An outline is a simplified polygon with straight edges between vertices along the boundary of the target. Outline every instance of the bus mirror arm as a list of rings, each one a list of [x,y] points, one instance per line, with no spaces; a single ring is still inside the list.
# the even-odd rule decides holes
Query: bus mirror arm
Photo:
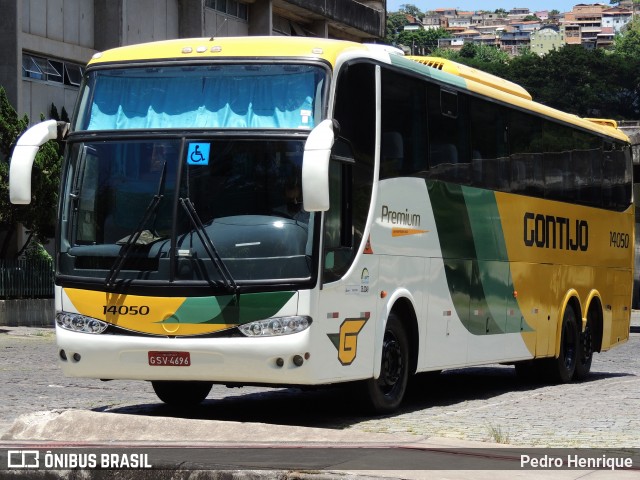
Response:
[[[18,140],[14,148],[10,164],[9,178],[10,200],[12,204],[31,204],[31,177],[33,164],[37,153],[40,147],[49,140],[63,140],[67,135],[69,128],[69,123],[53,120],[49,120],[37,124],[25,131]]]
[[[309,212],[317,212],[329,210],[329,162],[334,141],[334,122],[328,119],[323,121],[312,130],[305,144],[302,167],[302,192],[304,209]]]

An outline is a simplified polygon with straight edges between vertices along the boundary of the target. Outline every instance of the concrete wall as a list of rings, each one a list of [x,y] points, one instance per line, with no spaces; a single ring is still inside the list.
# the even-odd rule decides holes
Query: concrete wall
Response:
[[[177,0],[137,0],[133,1],[125,1],[124,5],[123,34],[123,44],[134,44],[174,38],[179,38],[179,9]],[[145,18],[140,18],[142,14]]]
[[[83,0],[22,0],[22,32],[52,40],[85,47],[92,48],[94,43],[94,2]]]
[[[249,35],[249,24],[245,21],[230,16],[208,8],[204,8],[204,35],[208,37],[223,37],[244,36]]]
[[[0,326],[19,326],[42,327],[53,327],[55,319],[55,308],[54,299],[26,299],[24,300],[0,300]]]

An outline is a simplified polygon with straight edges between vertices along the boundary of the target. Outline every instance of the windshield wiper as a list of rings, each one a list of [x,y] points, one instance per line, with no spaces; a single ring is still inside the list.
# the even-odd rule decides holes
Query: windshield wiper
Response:
[[[134,245],[146,245],[153,242],[159,238],[156,233],[143,229],[154,215],[154,225],[156,219],[155,214],[164,195],[167,164],[168,162],[164,161],[157,191],[146,208],[141,219],[133,233],[117,242],[119,244],[123,241],[123,245],[118,254],[116,260],[109,271],[105,280],[107,287],[113,287],[118,276],[123,267],[128,256],[131,250]],[[156,230],[153,225],[151,229]]]
[[[227,290],[233,293],[237,293],[238,287],[235,281],[215,247],[193,205],[189,197],[179,199],[180,203],[190,220],[199,238],[212,262],[218,271]]]

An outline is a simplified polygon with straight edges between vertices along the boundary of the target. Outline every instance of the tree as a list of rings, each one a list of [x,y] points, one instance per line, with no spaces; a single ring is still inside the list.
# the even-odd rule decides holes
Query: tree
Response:
[[[506,52],[492,46],[466,42],[458,52],[451,50],[439,50],[433,54],[449,59],[498,76],[504,76],[504,70],[507,66],[510,58]]]
[[[60,146],[54,141],[48,142],[41,147],[35,159],[32,174],[32,203],[28,205],[14,205],[9,202],[9,161],[17,138],[25,131],[29,123],[28,116],[19,118],[15,110],[8,100],[4,88],[0,87],[0,229],[4,230],[5,235],[4,240],[0,246],[0,258],[6,258],[13,240],[18,224],[22,224],[30,234],[29,240],[33,238],[43,243],[54,234],[58,199],[58,191],[62,157]]]
[[[617,34],[614,40],[614,51],[615,53],[624,57],[633,58],[640,55],[640,19],[635,18],[627,24],[623,33]]]
[[[398,35],[398,43],[411,49],[411,54],[418,55],[427,55],[434,51],[438,46],[438,38],[447,38],[451,35],[446,30],[441,28],[428,30],[421,29],[418,30],[404,31]]]
[[[566,46],[541,57],[527,50],[517,57],[511,58],[504,52],[492,47],[467,43],[460,51],[446,50],[437,50],[432,55],[440,56],[459,62],[516,83],[527,89],[536,101],[558,109],[585,117],[624,118],[631,119],[640,117],[640,51],[623,55],[615,53],[610,53],[600,49],[588,50],[578,46]]]
[[[611,55],[600,49],[588,50],[578,45],[570,45],[550,52],[543,57],[532,54],[512,58],[505,72],[505,78],[521,85],[528,90],[536,101],[570,113],[588,117],[625,118],[638,118],[637,82],[639,61],[633,59],[625,59],[618,55]]]
[[[416,18],[416,19],[423,16],[424,15],[420,10],[419,8],[412,4],[401,4],[399,10],[401,12],[410,15]]]
[[[409,22],[405,14],[399,12],[390,13],[387,17],[386,28],[386,34],[385,38],[386,42],[392,45],[397,44],[399,35],[402,31],[404,26],[408,24]]]

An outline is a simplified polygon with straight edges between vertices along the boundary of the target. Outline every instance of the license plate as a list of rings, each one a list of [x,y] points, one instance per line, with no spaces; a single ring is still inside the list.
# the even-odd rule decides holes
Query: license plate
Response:
[[[148,351],[148,362],[150,366],[182,366],[180,367],[190,366],[190,352],[170,351]]]

